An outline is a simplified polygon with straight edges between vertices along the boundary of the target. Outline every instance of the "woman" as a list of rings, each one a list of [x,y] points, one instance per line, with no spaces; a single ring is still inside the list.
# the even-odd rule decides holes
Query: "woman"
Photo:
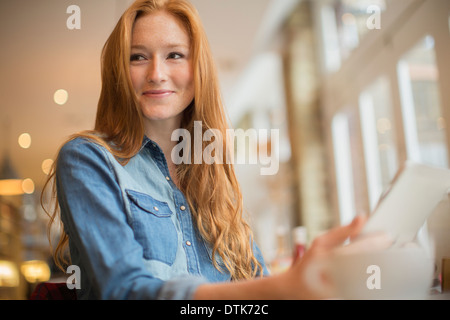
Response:
[[[221,101],[218,82],[206,36],[196,11],[186,0],[137,0],[123,15],[104,46],[102,57],[102,87],[94,130],[74,135],[60,150],[53,174],[57,203],[52,214],[51,224],[60,216],[64,231],[55,253],[57,262],[61,265],[65,248],[69,245],[71,263],[81,268],[81,289],[77,292],[79,299],[205,299],[316,298],[304,283],[303,274],[308,261],[326,252],[360,230],[364,219],[356,219],[353,224],[333,230],[315,241],[308,255],[284,274],[269,277],[261,254],[243,217],[241,193],[232,166],[223,164],[173,164],[172,151],[179,141],[172,141],[171,136],[175,129],[183,128],[193,133],[194,121],[200,121],[204,130],[213,129],[222,133],[214,138],[226,137],[227,124]]]

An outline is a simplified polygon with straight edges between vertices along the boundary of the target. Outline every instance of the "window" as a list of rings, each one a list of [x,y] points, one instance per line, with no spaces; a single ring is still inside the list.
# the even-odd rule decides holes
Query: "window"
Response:
[[[448,165],[445,128],[445,121],[441,112],[440,94],[438,86],[439,76],[435,61],[434,40],[432,36],[427,36],[401,58],[397,67],[402,107],[407,155],[410,160],[436,166],[447,167]]]
[[[355,48],[357,48],[364,37],[374,27],[372,19],[375,15],[379,15],[386,10],[386,0],[321,0],[320,17],[325,59],[325,67],[327,71],[332,72],[337,71],[341,65],[341,60],[345,60]]]
[[[378,201],[381,194],[385,190],[397,171],[398,165],[395,131],[393,128],[394,123],[389,80],[385,77],[381,77],[376,80],[360,94],[359,102],[361,126],[364,150],[370,209],[373,209]]]
[[[335,13],[333,7],[329,5],[322,5],[320,11],[320,16],[322,32],[322,38],[324,49],[325,69],[329,72],[333,72],[339,70],[341,64],[341,60],[338,37],[338,33]]]
[[[338,196],[340,219],[341,224],[346,224],[350,222],[355,215],[355,205],[353,179],[352,166],[352,161],[350,137],[349,122],[348,117],[345,113],[340,113],[335,115],[332,122],[332,130],[334,150],[336,175]]]
[[[368,24],[371,15],[375,13],[378,14],[387,9],[385,0],[340,0],[335,2],[336,21],[337,20],[342,53],[345,59],[350,53],[350,52],[358,46],[360,42],[370,30]]]

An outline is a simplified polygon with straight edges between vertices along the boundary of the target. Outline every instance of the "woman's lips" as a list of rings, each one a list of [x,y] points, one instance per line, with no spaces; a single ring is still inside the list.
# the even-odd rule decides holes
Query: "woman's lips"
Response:
[[[148,90],[143,92],[143,95],[148,97],[155,98],[164,98],[170,96],[175,91],[167,90]]]

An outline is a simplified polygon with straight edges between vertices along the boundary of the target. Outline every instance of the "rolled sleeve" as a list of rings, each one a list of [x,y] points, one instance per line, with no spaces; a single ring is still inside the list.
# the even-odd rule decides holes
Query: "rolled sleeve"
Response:
[[[186,276],[184,277],[176,278],[172,280],[166,281],[162,287],[158,295],[158,299],[163,300],[193,300],[196,289],[201,285],[207,283],[207,280],[205,278],[197,276]]]

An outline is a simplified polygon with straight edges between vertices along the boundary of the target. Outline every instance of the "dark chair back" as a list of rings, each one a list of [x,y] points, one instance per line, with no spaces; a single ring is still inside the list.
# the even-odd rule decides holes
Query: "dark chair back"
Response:
[[[66,283],[57,283],[43,282],[38,284],[34,290],[31,295],[30,300],[77,300],[76,291],[75,289],[69,289]]]

